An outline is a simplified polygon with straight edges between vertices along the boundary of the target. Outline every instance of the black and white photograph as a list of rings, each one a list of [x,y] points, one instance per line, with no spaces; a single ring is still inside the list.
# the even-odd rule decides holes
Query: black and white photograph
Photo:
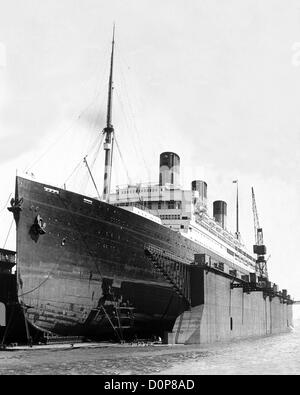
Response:
[[[300,369],[300,106],[300,0],[0,0],[0,376],[39,375],[98,375],[98,390],[129,392],[176,390],[200,392],[201,377],[211,375],[300,375]]]

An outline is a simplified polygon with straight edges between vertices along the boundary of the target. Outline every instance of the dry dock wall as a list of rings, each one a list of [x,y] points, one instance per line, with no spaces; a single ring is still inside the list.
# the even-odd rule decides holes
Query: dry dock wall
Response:
[[[249,293],[244,292],[242,288],[231,288],[232,279],[210,271],[201,270],[193,277],[197,283],[192,284],[194,299],[198,300],[198,305],[193,304],[190,310],[186,311],[177,318],[172,332],[169,336],[169,343],[184,344],[204,344],[233,339],[238,339],[284,332],[289,330],[292,324],[292,304],[283,303],[278,296],[272,298],[264,295],[263,291],[256,291]]]

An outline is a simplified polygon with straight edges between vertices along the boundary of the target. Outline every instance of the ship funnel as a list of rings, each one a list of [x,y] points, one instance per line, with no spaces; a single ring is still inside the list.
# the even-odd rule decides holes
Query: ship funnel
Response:
[[[159,185],[162,186],[169,184],[176,186],[180,186],[180,158],[176,153],[170,152],[165,152],[160,155],[160,164],[159,181]]]
[[[193,181],[192,182],[192,189],[193,193],[194,203],[200,211],[204,211],[207,212],[207,183],[203,181],[199,180],[195,180]]]
[[[213,204],[213,215],[217,223],[219,223],[224,229],[226,228],[227,216],[227,203],[223,201],[215,201]]]

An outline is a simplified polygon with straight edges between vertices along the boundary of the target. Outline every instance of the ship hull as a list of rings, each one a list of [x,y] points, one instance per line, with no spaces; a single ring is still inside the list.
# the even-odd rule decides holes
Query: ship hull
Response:
[[[155,270],[145,255],[145,244],[155,245],[181,257],[193,259],[193,250],[188,250],[184,238],[161,225],[135,214],[96,200],[88,199],[81,195],[17,177],[16,201],[22,199],[21,209],[15,215],[17,226],[17,270],[19,299],[25,310],[30,323],[40,329],[62,335],[82,335],[102,338],[116,335],[114,327],[124,327],[124,332],[159,334],[171,330],[177,316],[187,308],[186,301],[174,292],[171,285]],[[123,309],[121,326],[114,319],[116,304]],[[36,228],[39,221],[45,226],[44,230]]]

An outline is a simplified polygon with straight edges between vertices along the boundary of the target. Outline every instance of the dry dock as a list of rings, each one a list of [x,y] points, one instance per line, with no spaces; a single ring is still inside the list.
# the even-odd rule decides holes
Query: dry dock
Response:
[[[257,282],[256,275],[252,276],[254,281],[247,282],[241,281],[227,274],[208,267],[195,266],[192,278],[192,304],[191,309],[186,311],[178,317],[172,331],[169,335],[169,343],[180,344],[205,344],[221,341],[288,332],[293,325],[293,303],[287,295],[285,290],[279,293],[276,288],[267,282],[261,287]]]

